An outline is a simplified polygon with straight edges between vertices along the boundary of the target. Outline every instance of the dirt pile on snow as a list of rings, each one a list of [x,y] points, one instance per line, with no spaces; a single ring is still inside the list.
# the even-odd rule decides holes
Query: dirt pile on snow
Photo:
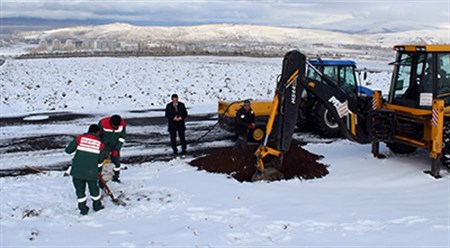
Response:
[[[223,173],[230,174],[232,177],[241,182],[245,181],[250,182],[252,177],[256,170],[255,166],[256,160],[254,153],[258,147],[255,146],[250,146],[246,151],[235,151],[230,149],[226,149],[215,152],[207,156],[196,159],[190,162],[191,165],[210,172],[217,173]],[[280,170],[284,175],[286,179],[298,178],[303,179],[309,179],[320,178],[328,174],[328,171],[325,165],[316,161],[322,157],[314,154],[313,154],[300,147],[296,144],[292,144],[288,152],[285,154],[282,168]]]

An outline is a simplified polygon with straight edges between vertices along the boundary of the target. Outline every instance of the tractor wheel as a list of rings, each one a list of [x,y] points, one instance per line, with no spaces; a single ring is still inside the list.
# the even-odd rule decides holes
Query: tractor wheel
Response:
[[[312,104],[303,99],[302,99],[299,105],[298,112],[298,114],[296,126],[303,132],[304,131],[308,132],[313,130],[312,126],[313,127],[311,119],[311,115],[312,109],[314,104]]]
[[[330,138],[338,137],[342,136],[340,128],[338,124],[335,120],[331,113],[328,110],[324,105],[318,102],[317,102],[315,106],[314,107],[312,116],[313,120],[314,129],[319,135],[323,137]]]
[[[441,159],[442,165],[448,167],[446,168],[450,168],[450,121],[446,121],[444,125],[443,140],[443,149]]]
[[[257,125],[250,134],[250,140],[257,142],[261,142],[264,138],[265,134],[265,130],[264,126]]]
[[[409,154],[415,151],[417,148],[415,147],[400,143],[396,142],[392,143],[387,143],[387,146],[393,153],[398,154]]]
[[[308,120],[305,116],[305,114],[301,107],[299,107],[298,112],[298,114],[296,126],[302,131],[307,129],[309,124]]]

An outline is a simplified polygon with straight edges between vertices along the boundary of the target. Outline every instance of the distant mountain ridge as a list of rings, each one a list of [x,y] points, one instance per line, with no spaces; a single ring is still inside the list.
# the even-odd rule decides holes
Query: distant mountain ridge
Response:
[[[240,24],[213,24],[193,26],[135,26],[124,23],[113,23],[104,25],[80,26],[42,31],[23,32],[14,35],[14,39],[25,41],[35,40],[33,41],[45,40],[49,42],[56,39],[61,41],[70,40],[111,40],[120,42],[124,44],[134,44],[143,43],[151,47],[166,46],[176,50],[191,49],[203,49],[214,54],[214,51],[227,51],[251,49],[275,54],[282,53],[288,49],[295,48],[303,48],[313,53],[338,53],[362,56],[372,49],[381,54],[394,45],[407,43],[414,44],[436,44],[449,43],[449,32],[445,29],[437,29],[371,34],[355,34],[317,29],[293,28]]]

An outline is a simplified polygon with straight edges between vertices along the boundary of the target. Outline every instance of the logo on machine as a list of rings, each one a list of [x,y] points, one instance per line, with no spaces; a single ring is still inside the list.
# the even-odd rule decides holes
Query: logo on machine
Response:
[[[291,104],[294,104],[295,106],[296,102],[296,95],[297,77],[295,77],[293,84],[292,82],[291,95]]]
[[[348,102],[346,101],[342,103],[334,96],[327,100],[335,107],[337,112],[338,112],[339,117],[341,118],[348,115],[349,111],[348,106]]]
[[[287,90],[290,86],[291,88],[291,104],[296,104],[296,95],[297,91],[296,86],[297,88],[297,82],[299,71],[300,70],[296,70],[290,77],[286,82],[286,84],[285,89]]]
[[[298,76],[295,76],[289,83],[288,81],[288,86],[291,85],[291,104],[296,104],[296,94],[297,88],[296,90],[297,84],[297,80]]]

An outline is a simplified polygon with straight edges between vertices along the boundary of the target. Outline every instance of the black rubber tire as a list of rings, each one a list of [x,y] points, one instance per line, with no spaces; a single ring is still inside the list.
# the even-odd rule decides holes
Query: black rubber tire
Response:
[[[250,132],[249,133],[249,137],[248,137],[250,141],[258,142],[258,143],[262,141],[264,139],[265,133],[265,126],[261,125],[256,125],[256,127]],[[258,132],[258,135],[254,133],[257,132]]]
[[[450,168],[450,121],[446,121],[444,124],[443,139],[443,149],[442,153],[441,160],[442,165],[448,168]]]
[[[303,132],[310,132],[314,130],[313,128],[313,124],[311,116],[311,111],[309,112],[304,111],[299,108],[298,112],[298,116],[296,125],[299,130]]]
[[[301,99],[298,110],[298,114],[296,126],[303,132],[304,131],[308,132],[313,130],[312,127],[313,127],[311,118],[311,114],[314,103],[309,102],[307,101],[309,100]],[[311,99],[308,101],[313,101],[315,100]]]
[[[387,143],[387,146],[393,153],[398,154],[409,154],[414,152],[415,150],[416,152],[417,147],[410,146],[402,143],[395,142],[393,143]]]
[[[322,137],[329,138],[343,137],[339,126],[334,120],[334,119],[329,112],[328,109],[319,102],[317,102],[314,107],[312,115],[313,123],[314,127],[314,131]]]

